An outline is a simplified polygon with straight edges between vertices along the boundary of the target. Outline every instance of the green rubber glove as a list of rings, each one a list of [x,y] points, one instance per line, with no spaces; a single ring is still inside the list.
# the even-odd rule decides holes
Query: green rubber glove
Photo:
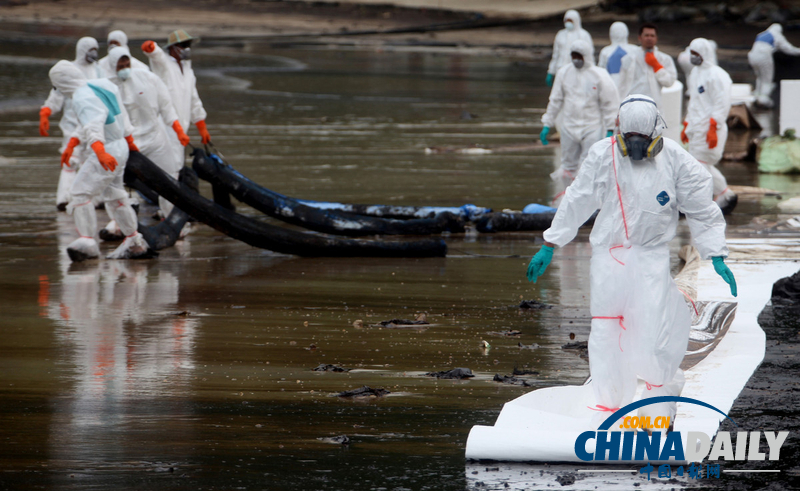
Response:
[[[731,290],[731,294],[735,297],[737,296],[737,289],[736,282],[734,276],[732,272],[729,268],[724,262],[724,257],[720,256],[716,256],[711,258],[716,272],[722,277],[724,281],[730,285]]]
[[[550,130],[550,127],[546,126],[545,125],[543,129],[540,133],[540,140],[544,146],[549,144],[549,142],[547,138]]]
[[[606,136],[606,138],[608,138],[612,136],[613,136],[613,130],[608,130]]]
[[[553,85],[554,78],[554,74],[548,73],[546,77],[546,84],[548,87],[552,87]]]
[[[545,270],[552,260],[554,248],[549,246],[543,245],[541,249],[534,255],[529,264],[527,271],[527,279],[535,283],[538,277],[544,274]]]

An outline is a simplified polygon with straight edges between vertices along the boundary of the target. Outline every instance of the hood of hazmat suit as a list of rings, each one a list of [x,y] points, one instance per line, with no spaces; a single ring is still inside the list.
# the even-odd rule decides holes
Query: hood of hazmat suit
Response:
[[[109,44],[109,50],[108,55],[98,61],[98,65],[103,76],[108,78],[116,76],[116,63],[112,63],[110,55],[116,50]],[[127,48],[128,40],[127,36],[122,30],[114,30],[109,33],[108,38],[108,42],[115,41],[119,43],[120,47]],[[142,69],[149,70],[149,66],[129,54],[129,57],[131,61],[131,69]]]
[[[114,30],[109,33],[107,39],[109,46],[112,41],[116,41],[122,47],[127,47],[128,43],[128,39],[126,34],[120,30]]]
[[[590,239],[592,246],[591,273],[591,302],[592,324],[589,342],[590,368],[599,424],[612,411],[632,401],[640,378],[645,383],[642,398],[679,395],[684,383],[679,367],[687,346],[691,319],[686,302],[671,277],[669,243],[675,235],[680,211],[685,214],[695,243],[702,257],[727,256],[724,219],[719,208],[711,199],[711,175],[676,142],[665,138],[663,149],[655,156],[636,162],[624,155],[614,138],[602,139],[592,146],[574,182],[569,187],[549,229],[543,234],[546,241],[562,246],[574,238],[580,226],[599,208]],[[623,132],[659,135],[663,128],[662,119],[653,100],[638,94],[624,100],[619,112],[620,126]],[[642,408],[639,416],[675,416],[676,404],[658,404]]]
[[[612,45],[621,45],[628,44],[629,32],[627,25],[623,22],[618,21],[613,23],[610,27],[609,32],[610,38]]]
[[[693,51],[699,53],[703,60],[701,65],[698,66],[707,68],[716,64],[715,59],[716,59],[714,46],[712,45],[710,41],[704,38],[696,38],[690,43],[689,48],[690,52]]]
[[[123,80],[116,76],[108,78],[119,87],[120,98],[126,109],[134,129],[134,139],[141,153],[172,175],[177,165],[168,138],[173,137],[177,140],[172,131],[166,130],[178,119],[167,88],[158,76],[147,70],[132,69],[129,79]],[[127,47],[120,47],[113,50],[108,56],[115,67],[119,59],[130,54]]]
[[[580,14],[574,10],[568,10],[564,16],[564,21],[571,20],[575,27],[571,30],[563,29],[559,30],[556,36],[553,47],[553,54],[547,70],[549,74],[556,74],[559,69],[563,66],[571,63],[570,51],[569,49],[572,43],[577,40],[583,40],[592,46],[592,39],[590,34],[582,27]]]
[[[97,40],[91,37],[83,37],[76,43],[76,57],[73,63],[83,72],[85,78],[90,79],[101,78],[102,74],[96,61],[91,63],[86,60],[86,56],[89,51],[93,49],[99,54],[99,46]]]
[[[689,48],[702,56],[703,60],[701,65],[694,67],[687,81],[688,90],[690,97],[685,120],[688,124],[686,128],[686,135],[689,139],[689,152],[702,163],[714,165],[721,160],[727,138],[728,130],[726,121],[730,111],[732,80],[726,71],[712,62],[713,48],[709,41],[703,38],[696,38],[691,43]],[[716,122],[716,131],[718,142],[714,148],[709,148],[706,138],[709,131],[711,118]]]
[[[564,15],[563,20],[565,22],[569,21],[573,22],[575,29],[581,29],[582,27],[581,19],[580,14],[575,10],[571,9],[566,11]]]
[[[49,76],[52,84],[56,89],[67,97],[71,97],[77,89],[87,84],[87,79],[83,72],[73,63],[65,60],[61,60],[53,66],[49,72]]]
[[[678,55],[677,60],[678,65],[687,77],[689,77],[694,66],[691,62],[691,56],[690,52],[694,49],[687,45],[687,48]],[[717,43],[712,40],[707,40],[711,48],[710,56],[702,55],[704,61],[708,61],[714,65],[718,65],[717,54]]]
[[[611,44],[603,48],[600,53],[598,61],[598,66],[607,70],[616,84],[619,83],[620,72],[622,67],[622,60],[631,50],[634,47],[628,43],[629,31],[625,23],[617,21],[612,24],[609,31],[609,35],[611,40]]]
[[[651,138],[655,138],[662,135],[665,124],[663,119],[653,99],[647,96],[639,94],[635,94],[625,98],[620,105],[618,116],[620,122],[619,125],[621,134],[636,133],[647,135]]]

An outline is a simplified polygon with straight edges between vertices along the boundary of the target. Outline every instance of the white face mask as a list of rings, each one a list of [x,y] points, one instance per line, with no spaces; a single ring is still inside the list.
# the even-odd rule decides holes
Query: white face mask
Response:
[[[108,47],[108,53],[109,53],[114,49],[120,46],[116,45],[117,44],[109,44]]]
[[[564,25],[565,25],[565,27],[568,31],[572,31],[574,28],[575,27],[573,22],[571,21],[566,21]]]
[[[183,60],[190,60],[191,58],[191,49],[192,48],[188,47],[187,48],[183,48],[180,52],[180,58]]]
[[[93,48],[94,49],[89,50],[85,56],[85,58],[86,62],[91,64],[92,63],[96,62],[98,59],[98,55],[97,50]]]
[[[581,69],[584,65],[584,60],[582,59],[577,59],[573,58],[572,61],[573,65],[578,69]]]
[[[703,61],[702,57],[697,55],[691,55],[690,57],[690,61],[692,65],[697,66],[701,65]]]
[[[117,75],[120,79],[124,81],[128,79],[130,77],[131,73],[131,68],[125,68],[118,71],[117,70]]]

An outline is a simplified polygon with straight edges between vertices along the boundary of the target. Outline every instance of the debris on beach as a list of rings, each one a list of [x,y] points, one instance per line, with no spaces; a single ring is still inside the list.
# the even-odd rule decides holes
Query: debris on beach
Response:
[[[462,379],[471,378],[475,376],[469,368],[457,368],[447,371],[429,372],[424,375],[434,377],[438,379]]]
[[[419,326],[424,325],[430,325],[430,322],[428,322],[426,313],[421,313],[416,316],[414,320],[402,319],[398,319],[398,318],[380,322],[379,324],[374,325],[374,327],[395,328],[402,328]]]
[[[380,388],[376,388],[374,389],[368,386],[363,386],[363,387],[356,389],[341,392],[336,394],[337,397],[343,397],[362,398],[381,397],[385,395],[392,393],[386,389]]]
[[[348,368],[344,368],[340,366],[331,364],[320,364],[320,365],[312,369],[312,371],[317,371],[344,372],[348,372],[352,369]]]
[[[320,437],[316,439],[324,443],[343,445],[349,445],[351,441],[347,435],[339,435],[341,436],[329,437]]]
[[[561,350],[572,350],[576,352],[581,358],[588,360],[588,341],[577,341],[575,342],[571,342],[561,346]]]
[[[519,309],[532,309],[534,310],[549,309],[554,307],[551,305],[545,304],[536,300],[524,300],[518,305]]]
[[[531,387],[534,386],[527,381],[527,380],[508,375],[502,377],[496,373],[492,381],[503,383],[503,384],[518,385],[525,387]]]
[[[521,335],[523,331],[515,330],[505,330],[501,331],[492,331],[485,333],[492,336],[507,337],[516,337]]]

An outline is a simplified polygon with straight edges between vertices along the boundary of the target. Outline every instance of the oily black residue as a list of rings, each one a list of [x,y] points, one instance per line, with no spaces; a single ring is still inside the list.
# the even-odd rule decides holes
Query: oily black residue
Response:
[[[773,300],[760,314],[758,320],[766,335],[766,353],[763,363],[751,378],[729,412],[729,417],[740,425],[737,429],[729,420],[724,420],[719,431],[790,431],[789,436],[781,449],[779,463],[769,460],[759,461],[723,462],[723,468],[730,470],[743,469],[772,470],[779,469],[781,473],[753,473],[729,474],[714,484],[716,488],[736,490],[765,489],[774,490],[797,489],[797,475],[800,470],[800,444],[796,436],[800,430],[800,420],[796,417],[800,409],[800,383],[797,376],[800,365],[798,354],[800,347],[800,306],[796,303],[782,302],[773,295]],[[760,451],[768,454],[768,447],[762,438]]]

